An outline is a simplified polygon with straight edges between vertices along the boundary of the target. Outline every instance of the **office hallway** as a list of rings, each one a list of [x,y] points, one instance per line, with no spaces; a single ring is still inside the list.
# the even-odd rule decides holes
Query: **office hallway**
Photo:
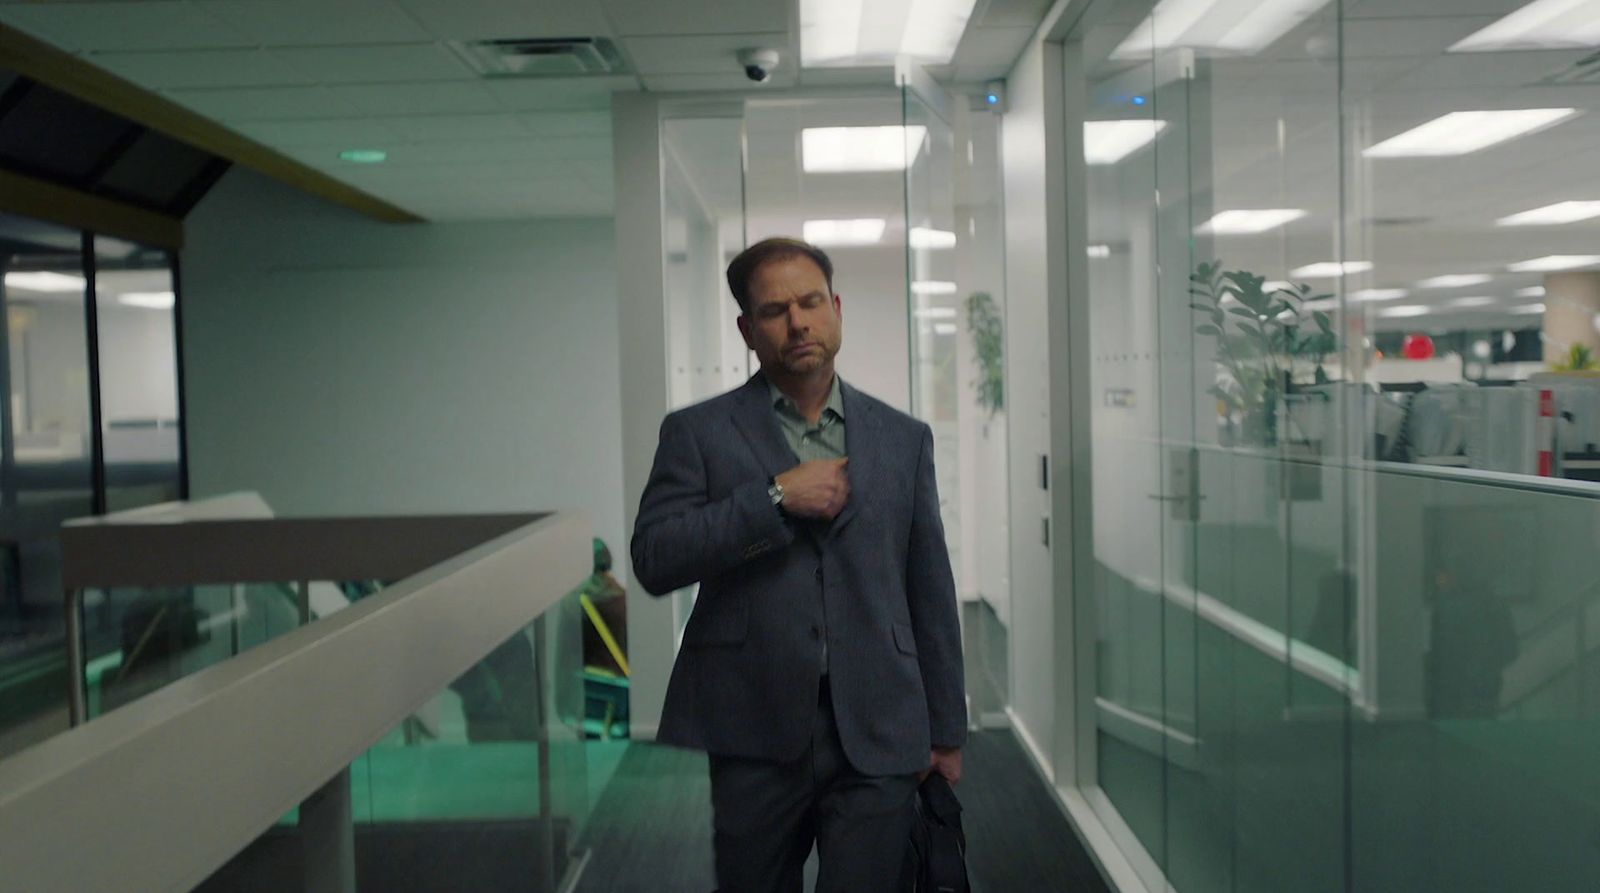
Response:
[[[586,842],[593,855],[578,888],[581,893],[699,893],[713,890],[709,788],[703,755],[640,742],[629,747],[592,816]],[[1059,891],[1093,893],[1108,890],[1011,732],[1001,730],[974,732],[966,747],[964,780],[958,791],[964,804],[971,879],[976,893]]]

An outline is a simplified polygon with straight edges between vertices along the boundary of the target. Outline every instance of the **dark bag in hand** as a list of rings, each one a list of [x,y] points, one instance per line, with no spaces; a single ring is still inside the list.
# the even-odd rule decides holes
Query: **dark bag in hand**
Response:
[[[914,799],[916,814],[912,828],[908,857],[907,873],[910,879],[907,889],[915,893],[970,893],[965,860],[966,841],[961,823],[961,805],[947,780],[937,772],[933,772],[922,782]]]

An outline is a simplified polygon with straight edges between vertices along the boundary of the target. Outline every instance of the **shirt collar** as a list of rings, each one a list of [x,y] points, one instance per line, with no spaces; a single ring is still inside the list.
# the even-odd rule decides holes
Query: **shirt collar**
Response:
[[[836,373],[832,381],[828,398],[824,408],[824,415],[830,411],[840,420],[844,420],[841,379]],[[769,392],[774,408],[783,408],[799,414],[795,402],[780,390],[771,380],[767,379]]]

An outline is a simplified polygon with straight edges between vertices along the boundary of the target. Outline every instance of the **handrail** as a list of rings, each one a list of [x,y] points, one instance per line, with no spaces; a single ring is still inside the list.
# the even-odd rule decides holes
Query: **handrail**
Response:
[[[0,763],[0,891],[38,892],[95,890],[188,891],[339,772],[403,718],[417,710],[465,670],[576,588],[591,570],[591,524],[578,516],[557,513],[514,525],[509,515],[474,528],[491,539],[332,615],[188,677]],[[434,557],[461,536],[428,538],[422,519],[376,519],[344,524],[371,525],[370,536],[349,538],[367,560],[348,562],[364,571],[401,565],[378,554],[429,540]],[[334,571],[348,564],[325,548],[315,566]],[[321,528],[305,522],[288,522],[292,543]],[[232,534],[249,530],[272,539],[273,528],[223,527]],[[78,583],[113,580],[102,573],[76,577]],[[170,564],[163,571],[142,579],[170,579]],[[198,559],[181,564],[190,570],[206,566]]]
[[[541,514],[512,514],[289,519],[227,519],[169,523],[63,526],[61,536],[63,585],[67,589],[315,580],[400,579],[422,570],[471,547],[537,520]]]

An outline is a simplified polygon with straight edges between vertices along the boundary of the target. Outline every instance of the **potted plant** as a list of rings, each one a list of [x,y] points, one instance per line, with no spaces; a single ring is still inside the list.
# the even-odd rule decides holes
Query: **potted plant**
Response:
[[[1001,318],[996,303],[987,292],[975,292],[965,302],[969,332],[972,338],[974,361],[978,368],[978,377],[974,383],[978,405],[988,410],[990,420],[1004,407],[1003,344]]]
[[[1324,360],[1338,349],[1338,338],[1328,313],[1308,307],[1333,296],[1313,293],[1312,286],[1303,283],[1268,288],[1266,278],[1247,271],[1224,271],[1220,260],[1201,264],[1190,277],[1191,306],[1206,317],[1196,328],[1196,333],[1217,339],[1217,362],[1222,374],[1208,392],[1217,397],[1222,415],[1237,429],[1232,442],[1268,446],[1277,444],[1280,435],[1279,414],[1283,398],[1296,387],[1296,368],[1309,364],[1312,385],[1329,383]]]

